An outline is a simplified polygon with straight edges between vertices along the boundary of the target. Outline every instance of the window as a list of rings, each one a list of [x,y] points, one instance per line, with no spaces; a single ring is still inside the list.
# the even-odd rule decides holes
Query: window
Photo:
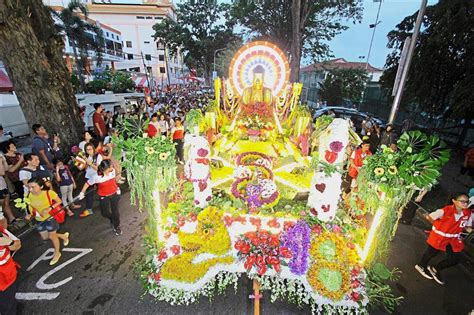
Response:
[[[151,61],[151,55],[149,54],[145,54],[145,59],[149,61]]]
[[[157,16],[153,18],[156,20],[163,20],[163,17],[159,17]]]
[[[108,37],[109,36],[109,32],[106,32],[106,36]]]
[[[132,42],[130,41],[126,41],[126,47],[128,48],[132,48]]]
[[[133,60],[133,54],[127,54],[127,59],[129,60]]]
[[[147,72],[150,73],[152,72],[152,67],[151,66],[147,66]]]
[[[144,44],[150,44],[150,41],[144,41]]]
[[[151,16],[147,16],[146,19],[152,19],[152,17]]]
[[[160,73],[162,74],[166,73],[165,68],[166,67],[160,67]]]
[[[164,61],[164,55],[159,55],[159,61]]]
[[[164,43],[163,43],[159,41],[156,43],[156,45],[158,50],[164,50]]]
[[[134,68],[130,68],[129,71],[138,72],[140,72],[140,67],[136,67]]]
[[[143,16],[136,16],[137,19],[145,19],[145,17]]]

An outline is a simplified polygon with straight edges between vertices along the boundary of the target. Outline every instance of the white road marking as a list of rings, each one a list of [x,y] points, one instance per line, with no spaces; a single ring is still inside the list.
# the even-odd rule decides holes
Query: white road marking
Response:
[[[33,293],[29,293],[17,292],[15,296],[17,300],[52,300],[58,297],[60,294],[59,292],[49,293],[39,293],[37,292]]]

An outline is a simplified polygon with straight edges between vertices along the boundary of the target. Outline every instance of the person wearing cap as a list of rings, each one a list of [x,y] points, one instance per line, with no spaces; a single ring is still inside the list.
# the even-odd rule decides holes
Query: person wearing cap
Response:
[[[367,156],[371,156],[373,154],[370,150],[370,145],[369,138],[365,136],[362,143],[359,148],[353,151],[350,157],[349,161],[348,176],[352,179],[351,184],[351,188],[355,188],[357,186],[356,181],[358,174],[359,170],[363,165],[363,161]]]
[[[471,215],[471,211],[467,209],[470,201],[466,193],[458,193],[453,195],[452,204],[444,207],[433,212],[426,216],[426,219],[433,224],[432,229],[427,240],[428,246],[419,263],[414,268],[425,278],[435,280],[438,284],[443,285],[444,283],[440,271],[458,264],[461,251],[464,249],[464,243],[461,237],[462,231],[472,232],[473,219]],[[440,252],[446,252],[447,258],[443,260],[436,265],[428,265],[431,259],[435,257]]]

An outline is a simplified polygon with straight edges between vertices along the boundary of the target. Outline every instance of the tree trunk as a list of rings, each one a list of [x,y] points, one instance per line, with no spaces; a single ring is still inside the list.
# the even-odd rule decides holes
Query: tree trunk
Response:
[[[300,23],[301,21],[301,0],[293,0],[292,3],[292,38],[290,50],[290,82],[298,82],[299,80],[300,64],[302,44],[302,35]]]
[[[62,140],[62,147],[65,148],[78,142],[84,129],[83,126],[63,55],[64,44],[61,37],[56,36],[52,19],[50,13],[40,0],[3,0],[0,4],[0,13],[4,18],[4,23],[0,25],[0,59],[4,61],[6,69],[13,84],[24,114],[29,125],[40,122],[50,133],[57,132]]]

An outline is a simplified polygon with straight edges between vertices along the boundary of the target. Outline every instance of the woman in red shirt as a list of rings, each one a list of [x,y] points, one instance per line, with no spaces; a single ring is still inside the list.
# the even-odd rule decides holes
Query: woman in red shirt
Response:
[[[179,163],[183,165],[184,163],[184,153],[183,149],[184,145],[183,141],[184,139],[184,126],[182,125],[181,118],[177,117],[176,119],[175,117],[175,126],[172,128],[171,133],[174,144],[175,142],[177,152],[178,162]]]
[[[116,176],[115,171],[110,160],[103,160],[99,165],[97,173],[87,180],[82,189],[79,195],[79,199],[83,199],[86,191],[91,185],[97,184],[97,192],[99,196],[100,209],[103,217],[109,219],[114,232],[117,236],[122,234],[120,226],[119,199],[120,201],[120,189],[116,181]]]
[[[161,134],[160,125],[158,121],[158,115],[159,114],[155,113],[151,116],[151,120],[148,125],[147,134],[150,138]]]
[[[465,193],[457,193],[452,200],[453,205],[448,205],[429,214],[426,218],[434,224],[427,240],[428,246],[419,263],[414,268],[424,277],[428,279],[433,279],[442,286],[444,283],[441,276],[440,271],[449,267],[456,265],[459,261],[460,252],[464,249],[464,244],[460,234],[465,230],[470,233],[472,230],[473,219],[471,212],[468,208],[469,198]],[[436,266],[428,266],[429,261],[437,255],[441,251],[447,252],[447,258],[438,263]]]

